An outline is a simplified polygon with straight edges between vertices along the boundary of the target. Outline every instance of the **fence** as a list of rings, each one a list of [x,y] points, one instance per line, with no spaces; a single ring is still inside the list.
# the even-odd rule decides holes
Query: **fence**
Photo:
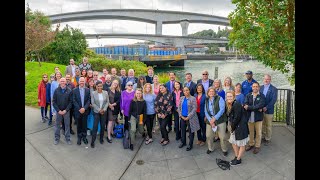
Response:
[[[278,89],[278,98],[276,103],[275,106],[274,116],[273,121],[276,122],[283,122],[287,124],[288,125],[290,125],[295,128],[295,91],[288,89]]]

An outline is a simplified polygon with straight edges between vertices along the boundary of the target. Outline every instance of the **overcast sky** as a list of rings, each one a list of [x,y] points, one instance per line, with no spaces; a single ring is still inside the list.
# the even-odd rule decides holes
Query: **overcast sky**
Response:
[[[121,9],[151,9],[179,11],[200,13],[220,16],[227,17],[229,13],[235,9],[235,5],[231,3],[231,0],[26,0],[25,3],[29,3],[29,7],[33,10],[38,10],[48,15],[70,12],[90,10],[101,9],[119,9],[121,4]],[[84,21],[76,21],[64,23],[61,23],[61,29],[67,24],[72,27],[81,29],[84,34],[105,33],[132,33],[155,34],[155,26],[156,25],[142,22],[122,20],[88,20]],[[88,40],[89,47],[94,47],[109,44],[131,44],[139,41],[140,40],[117,39],[113,39],[102,39],[96,40],[92,39]],[[180,24],[170,24],[162,26],[162,35],[182,35]],[[209,29],[217,30],[218,26],[208,24],[190,23],[188,30],[189,34],[199,31]]]

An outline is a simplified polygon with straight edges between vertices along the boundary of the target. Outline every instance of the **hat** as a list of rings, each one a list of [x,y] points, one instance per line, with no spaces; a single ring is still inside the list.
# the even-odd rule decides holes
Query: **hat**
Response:
[[[248,70],[245,74],[253,74],[252,71]]]

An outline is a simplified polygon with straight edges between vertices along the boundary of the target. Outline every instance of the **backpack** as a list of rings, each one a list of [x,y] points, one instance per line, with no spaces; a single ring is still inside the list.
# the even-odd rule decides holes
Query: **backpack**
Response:
[[[122,124],[118,124],[120,125],[116,125],[114,129],[114,133],[117,139],[118,138],[122,138],[123,136],[123,131],[124,125]]]
[[[124,130],[123,136],[124,134],[123,141],[123,145],[124,149],[129,149],[130,147],[131,142],[129,130],[127,129],[130,129],[130,122],[129,124],[129,128]]]

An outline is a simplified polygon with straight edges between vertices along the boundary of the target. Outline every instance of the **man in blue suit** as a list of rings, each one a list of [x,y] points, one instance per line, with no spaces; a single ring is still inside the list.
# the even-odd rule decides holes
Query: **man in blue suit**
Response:
[[[90,92],[89,88],[85,87],[85,81],[84,77],[80,77],[79,82],[79,87],[73,89],[73,101],[75,117],[77,120],[77,133],[78,139],[76,144],[81,145],[81,141],[82,139],[85,144],[88,144],[88,141],[86,137],[87,133],[87,119],[89,112],[90,103],[91,101]]]
[[[274,111],[274,104],[276,103],[277,99],[277,88],[273,86],[270,82],[271,82],[271,77],[269,74],[265,74],[267,75],[264,75],[264,86],[263,84],[260,88],[260,93],[264,94],[266,98],[265,99],[265,104],[262,110],[264,111],[263,115],[262,134],[262,140],[266,146],[270,143],[272,131],[272,123]]]
[[[184,83],[184,87],[188,87],[190,90],[191,97],[192,96],[194,96],[196,90],[194,89],[196,89],[196,85],[192,80],[192,74],[190,73],[186,73],[185,76],[186,82]]]

